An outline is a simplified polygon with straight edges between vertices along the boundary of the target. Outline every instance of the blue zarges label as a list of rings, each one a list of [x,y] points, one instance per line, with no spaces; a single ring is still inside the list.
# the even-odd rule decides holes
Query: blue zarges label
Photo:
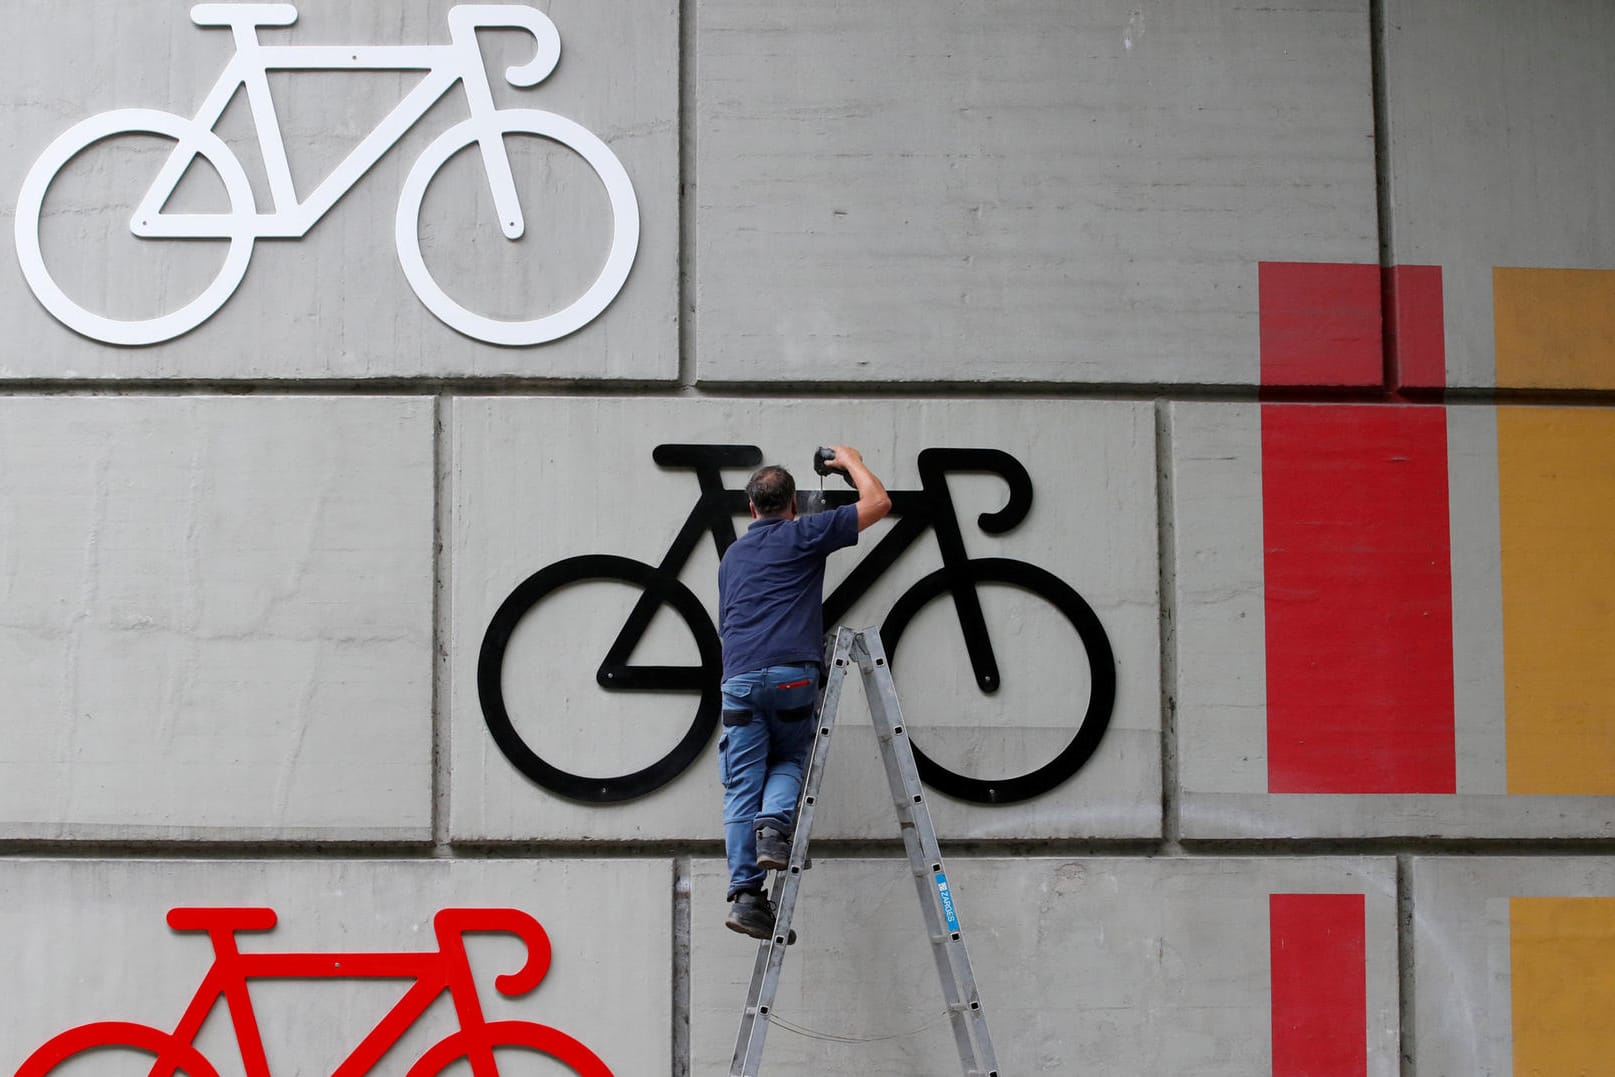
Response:
[[[934,876],[939,895],[944,916],[950,932],[959,932],[959,924],[949,886],[945,874],[938,871]]]

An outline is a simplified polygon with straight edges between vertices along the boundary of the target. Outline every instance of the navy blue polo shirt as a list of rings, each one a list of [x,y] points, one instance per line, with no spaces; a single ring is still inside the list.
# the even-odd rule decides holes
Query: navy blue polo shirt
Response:
[[[822,600],[826,558],[835,550],[856,544],[858,535],[857,507],[847,504],[833,510],[789,520],[779,517],[758,518],[725,552],[719,568],[720,632],[722,642],[724,679],[770,666],[823,662]]]

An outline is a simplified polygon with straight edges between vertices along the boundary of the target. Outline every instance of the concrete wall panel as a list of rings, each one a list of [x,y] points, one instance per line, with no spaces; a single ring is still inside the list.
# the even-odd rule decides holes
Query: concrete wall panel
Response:
[[[1384,6],[1392,262],[1440,266],[1445,307],[1446,383],[1456,386],[1615,388],[1615,363],[1609,318],[1615,292],[1615,192],[1606,179],[1615,168],[1615,144],[1608,136],[1607,114],[1615,103],[1615,9],[1597,0],[1562,0],[1525,6],[1460,0],[1392,0]],[[1508,340],[1504,315],[1520,304],[1521,325]],[[1542,272],[1556,270],[1603,271],[1602,276],[1580,274],[1580,283]],[[1498,280],[1506,293],[1494,297],[1494,270],[1525,273]]]
[[[272,1073],[331,1073],[411,986],[405,977],[353,979],[364,953],[430,954],[439,949],[432,918],[443,908],[517,908],[540,922],[552,946],[549,972],[533,993],[510,999],[496,991],[494,979],[521,967],[528,952],[519,938],[498,932],[465,938],[477,999],[487,1020],[545,1024],[584,1044],[616,1075],[666,1073],[670,1054],[671,869],[667,861],[450,862],[446,861],[13,861],[0,864],[0,959],[8,1014],[0,1029],[0,1064],[9,1072],[60,1031],[93,1021],[124,1021],[175,1031],[214,956],[206,935],[173,932],[164,923],[169,909],[188,905],[269,907],[280,917],[272,932],[236,935],[241,953],[331,954],[325,970],[334,977],[255,977],[248,992]],[[382,1060],[377,1073],[402,1073],[422,1053],[456,1028],[455,1013],[440,999]],[[217,1003],[195,1044],[222,1074],[240,1077],[243,1064],[225,1005]],[[565,1072],[530,1052],[498,1051],[502,1073]],[[94,1056],[102,1074],[139,1061],[150,1067],[151,1056],[120,1050]],[[528,1063],[511,1064],[512,1054],[527,1054]],[[92,1072],[81,1064],[59,1072]]]
[[[969,557],[1029,561],[1081,594],[1096,612],[1113,649],[1119,686],[1109,731],[1078,775],[1045,795],[1011,806],[943,801],[934,808],[945,834],[986,838],[1156,835],[1160,830],[1158,623],[1152,412],[1147,405],[1006,401],[743,401],[463,399],[452,408],[452,706],[451,831],[457,839],[716,837],[719,811],[712,743],[670,786],[627,804],[603,805],[562,800],[512,767],[491,735],[478,678],[479,652],[497,612],[524,579],[568,557],[607,554],[654,566],[662,562],[698,499],[695,472],[654,464],[652,451],[664,443],[748,444],[795,470],[802,489],[818,491],[809,465],[813,447],[826,442],[858,445],[891,490],[920,490],[916,456],[927,448],[989,448],[1007,452],[1027,468],[1035,494],[1025,522],[1001,536],[983,532],[976,517],[1005,507],[1007,486],[991,473],[959,473],[946,480]],[[1050,763],[1074,736],[1089,701],[1088,667],[1079,637],[1054,606],[1017,587],[990,580],[979,588],[1002,675],[1003,689],[989,698],[975,687],[953,606],[940,594],[922,607],[893,653],[893,667],[917,744],[960,773],[980,778],[1019,774]],[[700,702],[696,692],[603,692],[595,674],[643,588],[620,579],[548,590],[509,634],[500,683],[513,728],[547,762],[573,774],[620,776],[650,765],[672,750],[692,724]],[[890,835],[895,824],[859,688],[847,693],[818,833],[833,837]],[[899,595],[942,564],[936,540],[927,531],[845,616],[855,627],[882,623]],[[695,633],[664,607],[632,661],[639,664],[700,665]],[[696,526],[693,551],[679,573],[700,622],[716,616],[716,544]],[[827,590],[831,594],[861,557],[850,550],[831,559]],[[713,481],[739,491],[752,467],[726,467]],[[859,543],[863,551],[892,531],[888,520]]]
[[[1609,721],[1597,663],[1577,641],[1606,639],[1609,581],[1601,566],[1603,495],[1587,490],[1585,474],[1599,470],[1610,425],[1600,413],[1582,409],[1176,404],[1171,410],[1178,728],[1184,835],[1199,838],[1316,836],[1599,837],[1610,835],[1608,768],[1601,748]],[[1549,591],[1528,581],[1570,564],[1580,565],[1552,615],[1542,615]],[[1569,654],[1550,676],[1507,654]],[[1550,511],[1569,514],[1552,526],[1531,523]]]
[[[1347,895],[1347,910],[1362,943],[1354,957],[1358,1009],[1313,1011],[1316,1027],[1357,1050],[1357,1072],[1386,1077],[1398,1073],[1395,870],[1388,860],[955,860],[947,868],[1002,1073],[1246,1075],[1273,1072],[1332,1072],[1328,1069],[1285,1070],[1274,1065],[1274,1011],[1286,1002],[1273,986],[1273,894]],[[767,1045],[769,1071],[788,1073],[877,1072],[916,1077],[953,1072],[959,1067],[910,872],[904,860],[819,860],[805,879],[794,923],[801,939],[786,961]],[[691,1007],[692,1073],[720,1072],[731,1051],[756,947],[722,927],[725,873],[719,861],[696,861],[692,886]],[[1322,989],[1330,977],[1319,974],[1308,990]]]
[[[811,8],[769,0],[722,0],[697,9],[698,104],[696,253],[698,372],[702,381],[999,381],[1253,383],[1259,379],[1258,262],[1377,262],[1368,6],[1363,0],[1272,4],[1246,9],[1182,2],[1140,6],[1115,0],[1078,6],[1041,0],[943,10],[924,2]]]
[[[1602,1016],[1615,998],[1610,959],[1615,932],[1615,861],[1608,857],[1529,857],[1483,858],[1418,857],[1413,860],[1415,1004],[1413,1058],[1419,1074],[1473,1074],[1482,1077],[1552,1073],[1596,1072],[1607,1065],[1612,1035]]]
[[[1180,736],[1179,778],[1184,791],[1200,792],[1264,789],[1267,766],[1265,728],[1265,617],[1262,566],[1261,493],[1260,456],[1259,408],[1252,403],[1211,406],[1174,406],[1171,410],[1172,531],[1176,560],[1176,615],[1174,628]]]
[[[0,833],[11,838],[415,838],[430,836],[433,465],[431,403],[425,400],[183,397],[134,399],[35,397],[0,401],[0,699],[6,749],[0,784]]]
[[[675,3],[617,6],[564,1],[544,6],[560,31],[561,61],[553,76],[531,90],[509,86],[502,72],[531,58],[534,40],[522,31],[484,32],[480,40],[498,108],[547,110],[577,122],[611,147],[634,184],[643,225],[639,254],[627,284],[603,315],[571,337],[534,347],[501,348],[465,337],[434,317],[409,289],[394,246],[395,212],[406,175],[431,140],[468,115],[465,94],[455,86],[304,239],[259,239],[246,280],[210,320],[172,342],[133,349],[110,347],[71,331],[45,311],[26,285],[10,241],[0,279],[0,314],[9,330],[0,351],[0,378],[384,378],[429,375],[671,379],[677,371],[678,17]],[[0,213],[9,238],[24,176],[54,138],[82,119],[114,109],[138,107],[194,117],[232,54],[229,31],[192,26],[187,6],[145,0],[121,5],[67,4],[43,20],[24,4],[6,4],[11,31],[0,46],[0,94],[9,115],[0,156]],[[527,224],[523,242],[506,243],[495,221],[485,172],[474,153],[455,156],[428,190],[420,216],[425,264],[451,299],[501,321],[535,318],[566,306],[594,280],[611,241],[613,216],[603,188],[583,158],[542,137],[508,138]],[[180,308],[203,291],[224,262],[224,241],[139,240],[128,233],[130,215],[174,143],[153,135],[103,141],[67,163],[45,206],[40,243],[53,278],[76,303],[102,315],[139,320]],[[270,84],[297,198],[307,199],[321,181],[421,79],[420,73],[302,70],[271,73]],[[295,27],[261,31],[265,45],[442,46],[449,41],[448,0],[397,7],[308,0]],[[216,128],[243,166],[259,213],[276,206],[245,95],[233,103]],[[199,165],[174,197],[173,210],[220,214],[229,203],[216,173]]]

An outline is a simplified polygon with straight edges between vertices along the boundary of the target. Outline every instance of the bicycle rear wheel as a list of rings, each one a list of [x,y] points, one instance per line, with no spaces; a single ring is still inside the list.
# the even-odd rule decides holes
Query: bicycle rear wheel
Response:
[[[30,169],[20,191],[14,227],[14,239],[21,268],[34,295],[53,316],[77,333],[106,343],[136,346],[162,342],[186,333],[214,314],[231,296],[244,277],[253,248],[255,204],[249,180],[237,157],[213,131],[200,127],[195,121],[151,109],[121,109],[94,115],[74,125],[52,142]],[[205,238],[229,243],[221,263],[201,292],[176,310],[150,317],[116,318],[92,311],[67,294],[45,262],[39,231],[48,190],[64,166],[95,144],[130,135],[164,137],[189,148],[216,171],[226,193],[230,211],[190,215],[207,226]],[[140,238],[143,244],[194,246],[197,240],[164,237],[154,224],[137,218],[130,222],[130,231],[152,228],[156,234]],[[181,216],[158,208],[162,219]],[[123,170],[116,172],[119,181],[128,180]],[[166,280],[164,273],[152,273],[158,281]],[[106,258],[106,252],[97,249],[97,257]]]
[[[58,1034],[33,1052],[16,1071],[15,1077],[44,1077],[61,1064],[85,1052],[127,1048],[154,1056],[175,1059],[178,1064],[174,1072],[189,1077],[218,1077],[217,1072],[192,1044],[178,1040],[172,1033],[130,1022],[106,1021],[81,1025]]]
[[[1095,612],[1082,596],[1054,574],[1025,562],[1000,558],[971,559],[954,570],[942,568],[921,579],[899,598],[881,626],[881,636],[895,675],[900,641],[915,617],[931,601],[950,594],[950,581],[960,572],[972,588],[984,583],[1007,584],[1027,592],[1052,605],[1076,632],[1090,671],[1090,691],[1086,705],[1070,740],[1051,761],[1021,774],[998,779],[967,776],[938,763],[922,751],[914,736],[914,723],[909,720],[911,743],[921,779],[934,790],[968,802],[998,804],[1023,801],[1046,793],[1071,778],[1095,752],[1109,724],[1114,707],[1116,687],[1115,658],[1107,635]],[[1058,714],[1065,700],[1051,699],[1046,712]]]
[[[654,567],[629,558],[603,554],[572,557],[550,564],[518,585],[498,608],[486,631],[479,656],[477,682],[484,719],[496,743],[508,760],[532,781],[558,795],[585,803],[617,803],[646,795],[678,777],[705,749],[717,728],[720,707],[718,685],[722,658],[717,634],[702,604],[689,589],[676,580],[661,578]],[[623,671],[623,684],[610,686],[629,691],[699,691],[695,718],[676,745],[652,764],[630,773],[612,776],[579,775],[557,767],[535,751],[517,732],[504,696],[503,671],[511,637],[522,618],[557,590],[573,584],[593,581],[622,582],[642,590],[659,589],[663,603],[681,616],[694,642],[698,659],[695,665]]]

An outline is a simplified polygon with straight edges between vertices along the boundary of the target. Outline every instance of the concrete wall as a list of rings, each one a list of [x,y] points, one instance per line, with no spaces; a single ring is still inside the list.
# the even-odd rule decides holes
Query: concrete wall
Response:
[[[0,1063],[31,1077],[72,1048],[116,1038],[139,1069],[179,1029],[221,1074],[260,1077],[224,1013],[186,1007],[227,938],[164,923],[173,908],[273,908],[279,926],[239,937],[271,1072],[330,1072],[377,1025],[403,1038],[377,1065],[401,1073],[476,1016],[440,1000],[410,1029],[386,1016],[413,976],[456,968],[462,943],[503,1072],[723,1073],[755,949],[723,928],[713,699],[716,558],[755,460],[805,467],[817,444],[855,443],[926,529],[870,586],[838,590],[903,534],[888,521],[831,563],[835,619],[885,628],[914,741],[948,770],[992,783],[1047,768],[1092,716],[1094,660],[1068,610],[1094,611],[1117,684],[1098,747],[1034,797],[931,800],[1004,1073],[1437,1075],[1598,1073],[1607,1063],[1615,960],[1615,514],[1615,247],[1610,227],[1615,16],[1606,3],[1288,0],[1254,9],[1200,2],[797,5],[775,0],[540,5],[560,30],[560,64],[533,90],[501,78],[534,54],[525,32],[488,30],[455,57],[492,72],[492,103],[538,133],[507,138],[527,234],[507,243],[476,151],[450,155],[412,216],[426,270],[454,303],[506,324],[540,320],[583,295],[631,224],[596,176],[615,158],[631,183],[639,234],[627,283],[576,330],[533,346],[504,346],[422,302],[393,241],[413,164],[469,113],[456,85],[302,239],[273,209],[309,195],[422,76],[377,70],[398,46],[449,46],[449,4],[308,3],[265,44],[351,46],[267,79],[296,197],[276,182],[242,94],[206,138],[192,117],[233,52],[229,31],[192,26],[185,5],[0,2],[11,30],[0,44],[0,211],[18,235],[0,270],[0,723]],[[768,1054],[770,1073],[951,1073],[953,1052],[857,688],[849,687]],[[223,266],[242,281],[187,333],[131,345],[43,303],[34,242],[50,280],[78,308],[136,324],[191,304]],[[978,586],[1003,686],[983,695],[938,575],[954,528]],[[136,239],[128,221],[174,144],[191,137],[218,166],[194,165],[162,212],[215,238]],[[626,660],[660,684],[626,692],[601,682],[605,655],[652,582],[672,595]],[[538,991],[506,997],[524,948],[551,963]]]

